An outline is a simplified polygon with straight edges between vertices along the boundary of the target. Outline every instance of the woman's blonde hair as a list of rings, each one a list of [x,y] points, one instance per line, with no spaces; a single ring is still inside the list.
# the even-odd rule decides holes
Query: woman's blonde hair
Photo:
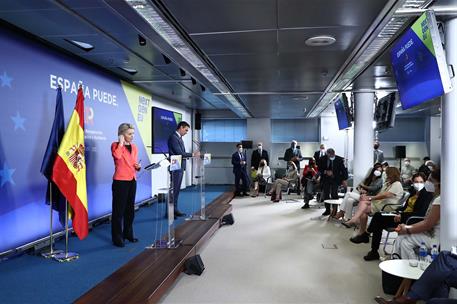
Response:
[[[121,123],[118,128],[118,136],[123,134],[129,129],[134,129],[134,128],[133,124],[127,123]]]

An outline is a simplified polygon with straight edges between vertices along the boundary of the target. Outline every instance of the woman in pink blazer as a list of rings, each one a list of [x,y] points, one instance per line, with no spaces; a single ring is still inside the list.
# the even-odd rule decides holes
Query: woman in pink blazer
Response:
[[[130,242],[136,242],[139,240],[134,237],[133,228],[134,212],[134,208],[136,189],[136,171],[141,170],[141,165],[137,160],[138,154],[138,150],[136,145],[132,143],[134,135],[134,125],[127,123],[121,123],[118,128],[118,134],[119,138],[118,142],[113,142],[111,146],[111,150],[115,166],[115,170],[113,178],[112,191],[112,241],[115,246],[124,247],[124,240],[126,239]]]

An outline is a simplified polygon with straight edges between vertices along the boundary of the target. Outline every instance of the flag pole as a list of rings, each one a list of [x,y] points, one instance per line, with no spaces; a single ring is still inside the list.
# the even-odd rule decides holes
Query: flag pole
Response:
[[[69,230],[68,223],[68,202],[66,199],[65,204],[65,251],[66,252],[55,255],[55,259],[60,262],[69,262],[75,260],[79,258],[79,254],[74,252],[69,252],[68,249]]]
[[[54,250],[53,247],[54,240],[53,233],[53,210],[52,206],[53,202],[52,197],[52,184],[53,183],[49,182],[49,188],[50,216],[50,251],[48,252],[42,253],[42,256],[46,258],[52,258],[57,254],[63,253],[62,252],[62,250]]]

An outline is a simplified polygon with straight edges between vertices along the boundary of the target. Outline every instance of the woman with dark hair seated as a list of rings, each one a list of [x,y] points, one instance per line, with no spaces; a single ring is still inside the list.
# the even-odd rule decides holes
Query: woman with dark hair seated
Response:
[[[369,243],[369,235],[366,231],[368,218],[368,214],[373,214],[380,211],[386,204],[397,204],[403,194],[403,188],[400,181],[400,171],[394,167],[387,167],[385,171],[386,175],[386,180],[380,192],[374,196],[363,195],[361,196],[357,212],[351,220],[346,222],[342,222],[343,225],[347,227],[352,227],[359,223],[360,223],[359,235],[351,238],[350,241],[354,243]],[[387,211],[393,211],[393,208],[386,207]]]
[[[431,249],[434,244],[439,246],[440,238],[440,169],[438,168],[431,172],[429,177],[424,185],[425,190],[434,193],[434,198],[428,209],[427,208],[425,219],[412,225],[400,224],[396,230],[399,235],[395,242],[394,249],[394,253],[398,254],[403,259],[415,259],[416,255],[415,251],[423,242],[428,249]]]
[[[308,163],[305,167],[301,178],[301,185],[303,186],[304,194],[304,204],[305,205],[300,208],[305,209],[309,208],[309,201],[312,199],[314,191],[315,186],[318,181],[319,176],[318,174],[319,170],[316,164],[314,159],[310,159]]]
[[[355,190],[346,193],[342,202],[340,206],[340,210],[338,212],[334,217],[336,220],[343,217],[349,219],[352,217],[353,208],[358,205],[360,199],[360,195],[363,194],[374,196],[381,190],[382,186],[382,177],[381,179],[382,171],[382,167],[380,163],[376,163],[370,171],[370,172],[363,182],[360,183]]]
[[[426,191],[424,184],[426,179],[424,173],[417,173],[412,176],[412,180],[415,192],[413,196],[410,197],[404,206],[395,211],[400,213],[396,215],[391,214],[385,215],[380,212],[375,213],[369,226],[367,232],[372,233],[371,250],[363,259],[367,261],[378,260],[379,256],[378,250],[379,248],[383,230],[389,228],[393,228],[397,226],[401,223],[405,223],[412,216],[418,216],[422,217],[425,215],[430,203],[433,198],[433,193]]]

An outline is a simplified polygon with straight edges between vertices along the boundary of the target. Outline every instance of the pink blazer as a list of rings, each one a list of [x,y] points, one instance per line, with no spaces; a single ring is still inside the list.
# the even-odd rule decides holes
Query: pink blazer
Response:
[[[136,178],[136,170],[133,164],[137,163],[138,150],[136,145],[132,143],[132,152],[130,153],[125,146],[120,146],[117,142],[113,142],[111,146],[111,150],[114,161],[115,167],[115,171],[113,177],[114,180],[122,180],[129,181]]]

